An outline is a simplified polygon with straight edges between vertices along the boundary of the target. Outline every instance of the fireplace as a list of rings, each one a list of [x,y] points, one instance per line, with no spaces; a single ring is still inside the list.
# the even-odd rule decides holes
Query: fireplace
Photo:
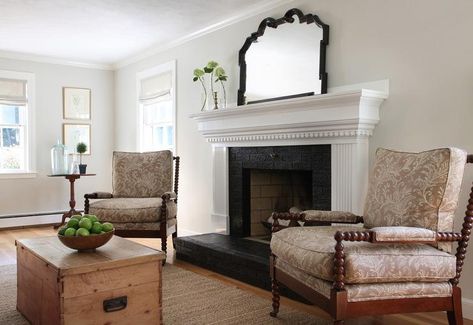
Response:
[[[190,116],[197,122],[198,131],[212,146],[212,187],[210,200],[211,210],[209,218],[210,228],[214,233],[180,237],[185,233],[181,226],[176,243],[177,258],[266,289],[270,289],[269,262],[270,247],[268,243],[248,236],[257,234],[261,229],[259,222],[273,210],[285,210],[292,205],[324,210],[350,211],[361,215],[368,177],[369,139],[379,119],[379,110],[384,99],[388,97],[388,81],[368,83],[373,89],[359,89],[355,86],[329,90],[329,94],[261,103],[219,110],[197,113]]]
[[[331,210],[331,145],[308,145],[306,146],[237,147],[229,148],[229,205],[230,235],[242,237],[266,235],[266,232],[261,222],[267,219],[273,211],[287,211],[292,207],[303,209]]]
[[[306,167],[296,167],[300,164],[308,163],[310,159],[295,160],[292,167],[277,167],[287,162],[282,159],[272,161],[270,148],[309,147],[323,147],[330,152],[330,172],[324,172],[331,177],[330,187],[318,187],[319,178],[313,177],[316,187],[312,195],[317,195],[319,190],[325,193],[331,190],[330,199],[320,206],[318,201],[314,199],[313,208],[329,209],[341,211],[349,211],[362,215],[364,198],[367,190],[369,146],[369,139],[379,119],[379,110],[384,99],[388,97],[388,81],[380,81],[363,84],[373,89],[360,89],[356,86],[330,90],[329,94],[254,104],[245,106],[199,113],[190,116],[197,121],[198,130],[207,141],[212,144],[212,189],[210,223],[215,232],[244,236],[252,233],[242,216],[243,208],[234,207],[235,202],[241,206],[242,194],[235,195],[229,192],[235,190],[235,183],[241,192],[243,179],[233,180],[234,173],[243,173],[243,168],[270,169],[289,169],[312,170]],[[248,148],[248,155],[260,155],[260,159],[254,162],[255,166],[243,167],[231,162],[236,150],[245,150],[241,148]],[[249,163],[243,155],[240,165]]]

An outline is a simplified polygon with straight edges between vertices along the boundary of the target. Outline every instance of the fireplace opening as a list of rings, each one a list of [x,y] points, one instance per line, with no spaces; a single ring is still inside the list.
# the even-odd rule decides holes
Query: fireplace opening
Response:
[[[248,188],[244,192],[244,200],[249,201],[244,204],[247,208],[244,212],[246,218],[250,218],[250,236],[264,236],[269,234],[269,230],[265,225],[272,212],[286,212],[293,208],[304,210],[310,209],[313,205],[312,200],[312,172],[305,170],[275,170],[253,169],[246,169],[243,171],[244,177],[249,177]]]
[[[262,222],[267,221],[272,212],[286,212],[295,207],[301,210],[313,209],[324,210],[331,210],[331,150],[330,145],[309,145],[307,146],[256,147],[248,147],[230,148],[229,157],[229,193],[230,235],[239,237],[268,236],[270,232],[268,225],[264,226]]]

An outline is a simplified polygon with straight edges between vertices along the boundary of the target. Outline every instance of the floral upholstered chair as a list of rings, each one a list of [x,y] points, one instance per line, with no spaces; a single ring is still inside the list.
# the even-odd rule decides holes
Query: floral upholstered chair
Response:
[[[328,312],[334,320],[334,324],[343,324],[344,319],[368,315],[412,312],[447,311],[449,324],[462,324],[461,291],[458,285],[473,221],[473,191],[470,197],[461,233],[453,232],[454,217],[466,162],[473,163],[473,156],[455,148],[446,148],[417,153],[407,153],[378,149],[374,166],[370,179],[363,217],[343,212],[319,212],[314,210],[295,214],[287,213],[274,213],[273,235],[271,242],[271,269],[273,300],[273,310],[270,315],[276,318],[279,308],[279,285],[283,284]],[[364,222],[363,226],[351,226],[291,227],[280,230],[279,220],[304,221],[329,221],[338,222]],[[452,249],[452,242],[459,242],[455,253]]]
[[[113,193],[97,192],[85,195],[85,213],[95,214],[103,221],[113,222],[116,235],[126,237],[160,237],[163,251],[167,250],[166,240],[168,235],[172,233],[173,239],[177,236],[177,197],[178,189],[179,157],[173,157],[172,151],[160,151],[156,152],[137,153],[123,152],[113,152],[113,159],[112,182]],[[175,161],[174,182],[173,186],[173,159]],[[90,204],[89,199],[101,199]]]

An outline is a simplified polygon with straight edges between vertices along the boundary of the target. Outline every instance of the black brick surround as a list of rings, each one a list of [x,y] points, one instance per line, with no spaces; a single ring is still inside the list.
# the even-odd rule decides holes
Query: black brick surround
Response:
[[[248,200],[245,200],[245,190],[249,191],[248,176],[250,169],[295,170],[312,171],[312,180],[313,208],[321,210],[331,210],[331,145],[311,145],[309,146],[286,146],[264,147],[241,147],[229,148],[229,200],[230,234],[233,236],[245,237],[250,235],[250,227]]]

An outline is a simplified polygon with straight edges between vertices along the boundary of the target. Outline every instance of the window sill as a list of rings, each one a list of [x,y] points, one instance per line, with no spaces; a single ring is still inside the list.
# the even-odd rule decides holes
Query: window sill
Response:
[[[37,176],[37,172],[17,172],[19,173],[13,172],[9,172],[11,173],[0,173],[0,179],[19,179],[32,178],[36,178]]]

